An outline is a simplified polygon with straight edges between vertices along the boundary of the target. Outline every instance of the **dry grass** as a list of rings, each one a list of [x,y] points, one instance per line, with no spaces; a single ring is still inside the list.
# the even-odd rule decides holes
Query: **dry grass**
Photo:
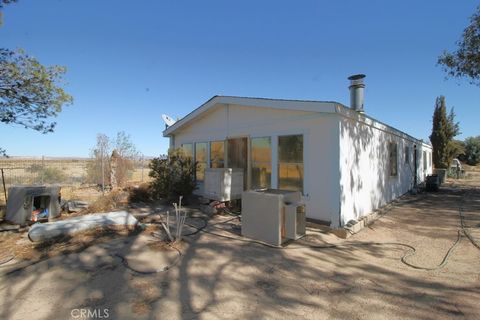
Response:
[[[132,309],[133,313],[140,315],[145,315],[151,312],[152,306],[150,305],[161,297],[161,293],[158,287],[152,284],[151,281],[140,279],[135,279],[132,285],[133,289],[137,292],[138,296],[132,305]]]
[[[148,182],[147,183],[151,181],[151,177],[148,176],[149,171],[148,167],[146,167],[142,169],[140,168],[136,168],[138,169],[133,170],[132,174],[128,182],[127,182],[130,186],[133,182],[133,184],[139,184],[144,182]]]
[[[79,200],[89,202],[93,202],[100,197],[102,193],[101,189],[96,186],[62,186],[61,191],[62,199],[69,200]]]
[[[16,259],[21,260],[35,261],[56,256],[58,255],[81,251],[92,245],[104,242],[121,237],[125,237],[131,235],[138,234],[145,231],[137,229],[133,229],[121,227],[97,228],[78,233],[73,236],[64,236],[38,243],[32,243],[27,237],[27,233],[5,233],[1,236],[2,248],[3,254],[14,255]]]
[[[50,168],[61,175],[55,176],[56,177],[61,178],[61,181],[47,181],[48,183],[69,184],[77,184],[79,185],[85,181],[87,172],[86,171],[87,164],[92,160],[88,159],[51,159],[45,158],[44,160],[35,158],[19,158],[0,158],[0,168],[4,168],[4,175],[7,186],[13,184],[35,184],[42,183],[42,178],[48,179],[49,177],[42,176],[42,169]]]
[[[69,213],[64,212],[59,218],[61,220],[69,219],[73,217],[80,216],[88,214],[103,213],[124,210],[128,210],[129,201],[128,200],[128,192],[120,190],[115,190],[103,195],[99,195],[89,204],[87,208],[83,209],[79,212]]]
[[[0,168],[4,168],[4,175],[7,190],[11,185],[20,184],[58,184],[62,186],[62,197],[67,200],[80,200],[90,202],[94,201],[102,192],[95,186],[87,184],[87,166],[92,160],[88,158],[51,158],[45,157],[42,161],[42,157],[27,158],[13,157],[11,158],[0,158]],[[148,176],[149,171],[148,166],[148,161],[144,161],[143,165],[138,162],[125,183],[126,186],[138,185],[144,182],[148,182],[152,179]],[[43,180],[39,168],[50,168],[59,174],[51,178],[47,181]],[[0,194],[0,205],[5,204],[5,198],[2,187]]]
[[[99,196],[94,202],[89,205],[87,209],[83,210],[82,213],[89,213],[108,212],[126,208],[128,204],[128,193],[124,191],[118,190],[114,190],[102,196]]]
[[[467,164],[462,164],[463,169],[467,172],[480,172],[480,165],[472,166],[471,166]]]

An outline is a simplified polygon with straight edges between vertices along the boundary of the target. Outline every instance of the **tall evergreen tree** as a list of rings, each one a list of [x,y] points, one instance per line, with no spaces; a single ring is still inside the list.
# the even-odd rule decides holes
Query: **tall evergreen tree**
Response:
[[[459,122],[455,122],[455,114],[453,106],[449,113],[447,119],[447,138],[448,136],[447,157],[448,166],[449,168],[451,164],[453,160],[453,159],[459,155],[458,144],[455,142],[454,137],[460,134],[460,131]]]
[[[437,97],[433,117],[433,122],[432,131],[430,138],[433,148],[433,156],[432,158],[435,168],[448,168],[454,156],[453,150],[454,146],[453,138],[459,134],[459,123],[455,121],[455,115],[453,107],[447,117],[447,109],[444,95]]]

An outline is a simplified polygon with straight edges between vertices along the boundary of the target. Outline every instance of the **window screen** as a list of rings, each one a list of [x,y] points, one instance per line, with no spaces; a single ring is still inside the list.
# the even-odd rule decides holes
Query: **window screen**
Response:
[[[210,167],[213,168],[224,168],[224,148],[225,144],[224,141],[214,141],[210,142]]]
[[[195,143],[195,160],[198,164],[197,163],[196,173],[195,177],[197,182],[203,182],[204,180],[205,169],[207,166],[207,144],[206,142],[203,142],[199,143]]]
[[[251,166],[251,188],[254,189],[271,188],[271,137],[262,137],[260,138],[251,138],[251,153],[252,157]]]

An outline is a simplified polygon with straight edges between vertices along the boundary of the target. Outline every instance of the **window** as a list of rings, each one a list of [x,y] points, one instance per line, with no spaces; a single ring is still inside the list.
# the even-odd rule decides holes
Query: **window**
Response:
[[[303,191],[303,179],[304,175],[303,154],[303,135],[292,135],[290,136],[280,136],[278,142],[278,185],[279,189],[298,191]]]
[[[406,146],[405,149],[405,163],[408,164],[409,164],[409,157],[410,151],[408,146]]]
[[[196,175],[195,173],[196,181],[199,182],[203,182],[204,180],[205,169],[207,166],[207,145],[206,141],[201,143],[195,143],[195,161],[198,162],[196,169]]]
[[[262,137],[260,138],[251,138],[251,188],[256,189],[271,188],[271,137]]]
[[[186,156],[191,158],[192,156],[193,158],[193,144],[191,143],[185,143],[187,144],[182,144],[182,149],[185,155]]]
[[[398,174],[398,163],[397,144],[393,142],[392,142],[390,143],[389,144],[389,164],[390,176],[397,176]]]
[[[224,141],[212,141],[214,142],[210,142],[210,167],[213,168],[224,168],[224,148],[225,144]]]
[[[427,168],[427,154],[424,150],[423,152],[423,168],[426,172]]]
[[[227,140],[227,157],[226,161],[229,168],[235,168],[242,169],[243,173],[243,187],[246,191],[248,181],[247,177],[248,173],[248,141],[247,137],[238,137],[236,138],[232,138]]]

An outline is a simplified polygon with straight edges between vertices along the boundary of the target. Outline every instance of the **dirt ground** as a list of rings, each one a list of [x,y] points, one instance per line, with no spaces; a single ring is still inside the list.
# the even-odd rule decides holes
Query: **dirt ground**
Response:
[[[20,269],[11,261],[0,268],[0,319],[7,319],[237,319],[480,319],[480,250],[470,240],[480,244],[480,172],[474,172],[465,180],[449,181],[439,192],[405,196],[394,202],[386,214],[362,231],[346,240],[310,227],[306,237],[279,250],[247,241],[239,236],[238,219],[227,216],[216,216],[209,221],[204,233],[193,228],[186,227],[184,241],[175,247],[163,246],[147,232],[115,237],[66,254],[50,256],[45,260]],[[189,213],[200,218],[187,218],[187,223],[201,226],[204,221],[195,209]],[[325,248],[326,243],[338,246]]]

